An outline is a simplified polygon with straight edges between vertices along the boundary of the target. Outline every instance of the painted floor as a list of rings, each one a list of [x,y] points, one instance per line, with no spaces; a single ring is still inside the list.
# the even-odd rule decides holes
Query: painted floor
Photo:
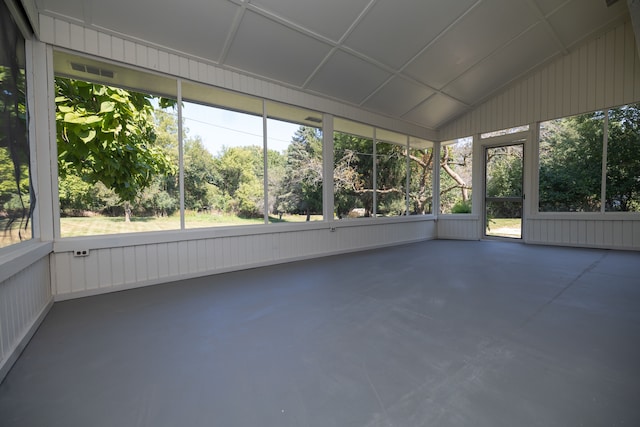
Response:
[[[443,241],[439,240],[255,269],[56,303],[0,388],[0,425],[4,427],[199,426],[243,427],[458,426],[640,426],[640,253],[521,245],[517,243]]]

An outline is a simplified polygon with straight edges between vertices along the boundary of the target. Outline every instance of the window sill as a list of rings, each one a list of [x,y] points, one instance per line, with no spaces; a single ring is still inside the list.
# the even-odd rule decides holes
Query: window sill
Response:
[[[0,257],[0,283],[8,279],[43,258],[49,255],[53,250],[53,244],[50,242],[42,242],[30,240],[26,242],[20,243],[4,249]]]
[[[58,239],[54,242],[53,251],[57,253],[73,251],[77,249],[87,249],[87,250],[140,245],[166,243],[217,238],[294,232],[316,230],[332,228],[363,227],[396,223],[431,221],[435,219],[434,214],[391,217],[360,218],[326,221],[316,221],[297,223],[284,223],[236,226],[227,226],[152,232],[146,232],[119,234],[70,237]]]

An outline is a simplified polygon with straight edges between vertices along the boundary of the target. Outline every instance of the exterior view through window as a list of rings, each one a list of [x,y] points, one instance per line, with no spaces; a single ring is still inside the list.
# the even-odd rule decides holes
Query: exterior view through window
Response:
[[[27,114],[25,68],[25,42],[3,1],[0,5],[0,74],[0,249],[32,238],[32,214],[36,201],[32,191],[30,176],[30,156],[27,129]]]
[[[58,150],[60,235],[66,237],[243,225],[316,221],[323,220],[325,171],[323,152],[323,115],[317,112],[218,88],[103,63],[55,51],[57,146]],[[433,213],[433,171],[435,159],[432,142],[334,117],[333,149],[334,219],[386,217]],[[136,89],[120,85],[119,81],[136,82]]]
[[[472,137],[466,137],[442,144],[440,159],[440,199],[441,213],[448,214],[457,214],[472,213]]]
[[[557,119],[541,123],[539,134],[539,211],[547,212],[640,212],[640,104],[632,104],[604,111]],[[607,160],[603,169],[603,159]]]

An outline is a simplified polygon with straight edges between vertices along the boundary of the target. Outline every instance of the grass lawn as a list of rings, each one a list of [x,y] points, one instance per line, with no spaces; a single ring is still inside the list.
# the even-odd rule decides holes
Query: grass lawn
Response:
[[[19,220],[11,222],[7,218],[2,218],[0,221],[0,248],[21,242],[22,241],[32,239],[31,226],[31,222],[30,220],[25,230],[25,222]]]
[[[495,218],[490,220],[486,231],[486,235],[491,236],[507,237],[516,238],[521,238],[522,218]]]
[[[167,217],[133,217],[130,222],[126,223],[124,217],[105,217],[101,216],[85,217],[67,217],[61,218],[61,237],[67,237],[112,234],[172,230],[180,230],[180,219],[179,214]],[[264,220],[260,218],[242,218],[231,215],[219,215],[204,213],[186,213],[185,218],[185,225],[186,229],[222,226],[264,224]],[[270,217],[270,223],[287,222],[306,222],[306,215],[283,215],[282,220],[275,217]],[[311,221],[322,220],[322,215],[311,215]]]

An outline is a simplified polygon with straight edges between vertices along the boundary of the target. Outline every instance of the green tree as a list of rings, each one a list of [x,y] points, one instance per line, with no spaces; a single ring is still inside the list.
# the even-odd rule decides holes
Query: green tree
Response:
[[[597,211],[600,207],[600,196],[602,169],[602,150],[604,119],[603,111],[550,121],[541,126],[539,150],[539,203],[541,211]]]
[[[471,164],[472,146],[471,142],[460,141],[454,144],[446,145],[441,148],[440,166],[443,173],[440,174],[440,198],[441,212],[445,213],[449,212],[454,213],[458,212],[471,213]]]
[[[377,215],[401,215],[407,210],[406,205],[406,197],[407,157],[406,147],[390,143],[378,142],[376,146],[376,165],[377,175],[376,179]]]
[[[636,212],[640,211],[640,103],[609,110],[609,124],[608,131],[606,191],[605,206],[607,211],[631,211]]]
[[[291,213],[305,213],[309,222],[311,213],[322,213],[322,182],[323,174],[322,151],[322,137],[321,130],[311,127],[301,126],[294,135],[287,149],[286,158],[285,174],[282,183],[281,190],[277,197],[276,211]]]
[[[184,168],[185,208],[196,211],[215,205],[219,208],[223,208],[220,203],[216,203],[215,196],[215,191],[212,187],[216,181],[216,165],[214,156],[205,148],[200,136],[195,137],[186,141],[184,147]]]
[[[24,41],[18,29],[9,15],[3,14],[0,18],[2,22],[0,34],[0,176],[0,218],[7,217],[0,221],[5,235],[0,240],[0,247],[31,237],[29,226],[36,200],[30,184],[29,166],[30,162],[30,150],[27,127],[26,88],[24,57]],[[18,233],[17,239],[4,237],[17,229]]]
[[[431,211],[430,207],[432,203],[432,178],[434,155],[432,147],[425,149],[412,149],[409,151],[410,167],[410,179],[409,194],[410,210],[412,214],[425,214]]]
[[[244,147],[225,147],[219,156],[215,158],[214,167],[215,173],[213,177],[214,183],[220,192],[225,202],[224,210],[244,217],[256,217],[263,214],[264,198],[263,180],[264,176],[263,151],[262,147],[254,146]]]
[[[365,216],[370,216],[373,211],[373,167],[373,140],[345,133],[335,132],[334,136],[334,204],[338,217],[346,216],[354,208],[363,208]]]
[[[79,176],[85,181],[92,184],[101,182],[108,188],[114,191],[125,205],[125,214],[128,222],[130,216],[130,205],[143,190],[151,185],[156,176],[174,173],[176,166],[163,149],[155,144],[154,108],[151,102],[152,96],[118,88],[58,77],[56,77],[56,113],[59,175],[62,179],[71,174]],[[167,106],[171,101],[161,99],[161,106]]]

